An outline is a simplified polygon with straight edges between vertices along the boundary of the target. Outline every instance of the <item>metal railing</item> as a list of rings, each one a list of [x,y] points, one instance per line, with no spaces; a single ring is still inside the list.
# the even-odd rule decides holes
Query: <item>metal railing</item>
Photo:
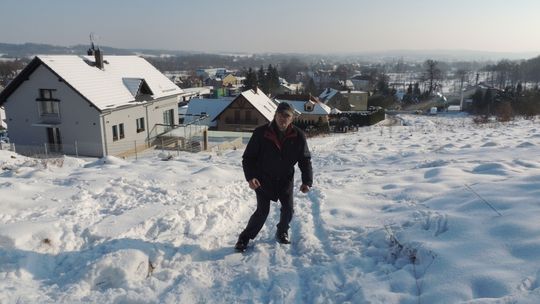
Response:
[[[180,153],[180,151],[197,152],[207,150],[215,151],[238,148],[248,141],[252,133],[225,132],[209,131],[206,125],[200,124],[209,117],[204,115],[188,124],[174,125],[156,124],[149,133],[150,134],[146,140],[133,140],[121,139],[109,145],[105,148],[101,143],[77,141],[59,144],[42,143],[30,144],[0,143],[0,150],[7,150],[23,155],[36,158],[52,158],[64,155],[71,155],[77,157],[99,157],[105,154],[123,158],[137,158],[142,155],[157,150]]]

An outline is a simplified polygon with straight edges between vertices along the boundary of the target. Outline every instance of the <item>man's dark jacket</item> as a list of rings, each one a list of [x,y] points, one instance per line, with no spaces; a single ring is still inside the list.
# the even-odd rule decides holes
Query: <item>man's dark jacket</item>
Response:
[[[260,181],[261,187],[257,190],[272,200],[277,200],[278,196],[285,193],[292,194],[293,186],[294,167],[297,162],[301,171],[302,183],[311,187],[313,178],[311,162],[311,155],[307,143],[305,135],[299,128],[291,124],[284,134],[279,135],[279,130],[273,121],[270,123],[259,127],[255,129],[243,155],[243,168],[246,180],[250,180],[256,178]]]

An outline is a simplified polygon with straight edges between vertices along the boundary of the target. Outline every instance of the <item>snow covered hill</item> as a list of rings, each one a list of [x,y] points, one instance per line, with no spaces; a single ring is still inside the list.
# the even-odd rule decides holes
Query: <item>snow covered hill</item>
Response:
[[[404,126],[362,128],[359,132],[310,139],[315,177],[314,187],[309,194],[296,193],[290,245],[277,244],[273,237],[279,217],[279,204],[274,202],[267,223],[248,251],[242,254],[233,252],[234,243],[255,207],[255,196],[244,181],[241,165],[242,150],[219,153],[179,154],[167,162],[158,154],[137,160],[123,160],[112,157],[88,161],[67,157],[49,163],[0,150],[0,303],[540,303],[540,297],[540,159],[540,124],[529,120],[521,120],[508,124],[474,125],[467,116],[401,116]]]

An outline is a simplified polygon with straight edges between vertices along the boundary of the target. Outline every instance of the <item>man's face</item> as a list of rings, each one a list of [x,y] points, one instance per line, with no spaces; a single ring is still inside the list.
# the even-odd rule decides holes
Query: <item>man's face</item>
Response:
[[[294,118],[293,115],[292,116],[290,112],[285,112],[277,112],[275,115],[275,119],[274,117],[277,126],[281,131],[285,131],[292,122]]]

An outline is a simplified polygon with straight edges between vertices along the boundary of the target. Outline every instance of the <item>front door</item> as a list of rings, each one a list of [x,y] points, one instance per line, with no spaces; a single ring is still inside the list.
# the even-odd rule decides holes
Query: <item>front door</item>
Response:
[[[62,145],[60,133],[59,128],[47,128],[47,133],[49,150],[51,151],[58,152],[62,150]]]
[[[163,112],[163,124],[168,126],[170,126],[165,129],[169,130],[173,127],[175,123],[174,118],[174,110],[172,109],[168,110]]]

